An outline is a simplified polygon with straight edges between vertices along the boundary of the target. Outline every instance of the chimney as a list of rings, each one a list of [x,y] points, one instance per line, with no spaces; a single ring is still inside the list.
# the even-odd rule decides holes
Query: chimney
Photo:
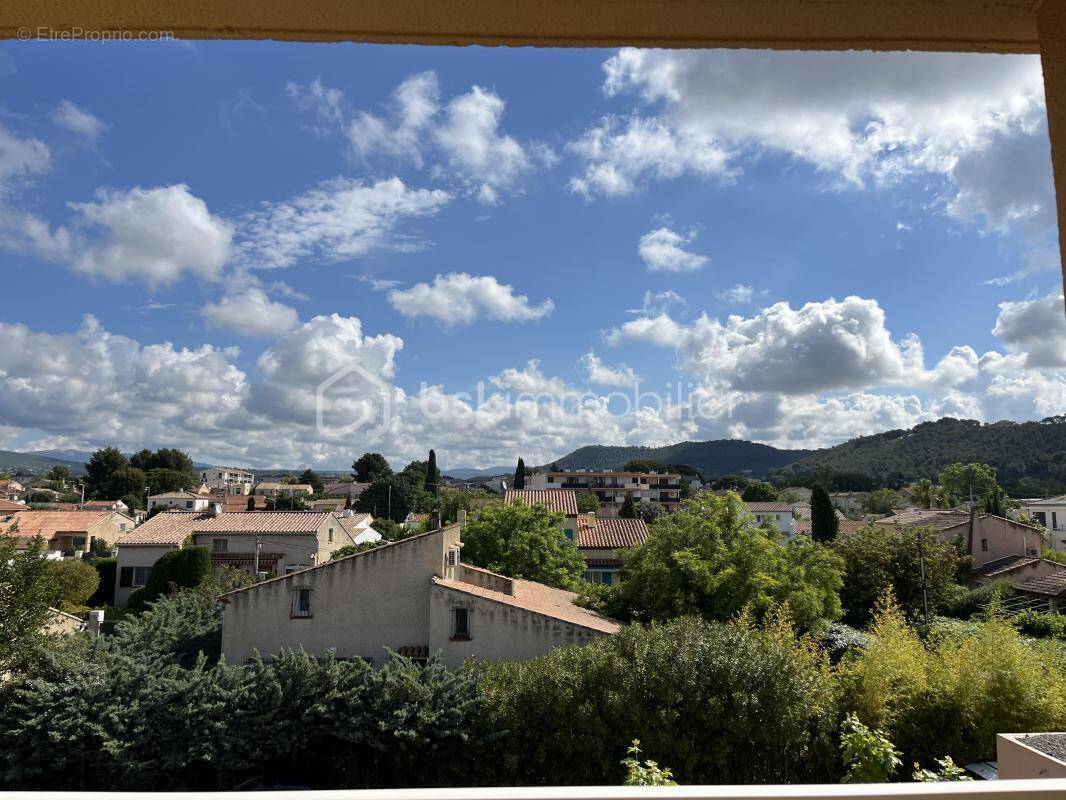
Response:
[[[977,505],[973,503],[970,510],[970,517],[968,531],[968,551],[973,557],[975,538],[979,521],[979,515]]]
[[[212,503],[210,506],[210,513],[212,517],[217,517],[221,515],[223,510],[222,504],[218,503]]]
[[[87,620],[87,631],[94,636],[99,636],[101,633],[102,624],[104,620],[105,612],[102,610],[89,610]]]
[[[342,512],[341,516],[345,518],[349,518],[355,515],[352,509],[346,507]]]
[[[457,512],[457,523],[461,525],[465,523],[467,515],[467,511],[464,509],[459,509]]]

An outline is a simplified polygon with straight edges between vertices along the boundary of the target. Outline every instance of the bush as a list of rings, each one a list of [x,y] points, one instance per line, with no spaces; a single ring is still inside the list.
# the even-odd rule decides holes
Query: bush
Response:
[[[192,667],[201,656],[209,663],[217,662],[221,649],[222,614],[214,600],[197,591],[183,591],[151,602],[143,613],[126,615],[117,622],[111,644],[134,657],[147,661],[165,660],[187,668]]]
[[[114,602],[117,570],[117,558],[94,558],[90,563],[96,570],[99,576],[99,582],[97,588],[88,601],[89,606],[106,606]]]
[[[960,630],[922,642],[913,628],[908,627],[901,611],[889,599],[875,617],[870,646],[843,661],[841,673],[845,708],[855,713],[868,726],[884,729],[905,755],[904,762],[930,764],[948,754],[959,764],[995,758],[995,734],[1004,731],[1061,730],[1066,723],[1066,677],[1059,648],[1054,642],[1026,641],[1008,622],[1000,618],[971,623],[973,633]]]
[[[869,643],[869,636],[865,633],[842,623],[836,622],[828,625],[819,642],[819,646],[829,657],[832,663],[837,663],[846,655],[866,648]]]
[[[1045,638],[1066,639],[1066,616],[1058,614],[1036,612],[1032,610],[1027,610],[1013,617],[1011,621],[1015,628],[1025,635]]]
[[[157,598],[181,588],[193,588],[201,584],[212,572],[211,558],[207,548],[191,546],[168,552],[158,559],[152,569],[146,585],[131,593],[127,607],[132,611],[141,611]]]
[[[689,617],[650,627],[629,626],[612,637],[600,639],[585,647],[564,647],[529,662],[491,664],[484,675],[490,728],[509,732],[497,748],[500,785],[619,784],[625,776],[617,757],[637,738],[651,760],[669,765],[681,783],[724,783],[818,781],[832,777],[835,766],[835,689],[827,661],[807,637],[795,638],[788,623],[761,630],[747,623],[710,623]]]
[[[1016,592],[1011,583],[1005,580],[1000,580],[972,589],[968,589],[962,586],[956,586],[947,595],[941,605],[941,611],[944,615],[965,620],[982,614],[984,610],[996,604],[1000,601],[1014,596]]]
[[[77,669],[57,668],[31,682],[5,687],[0,719],[5,748],[0,749],[0,786],[6,789],[95,791],[229,789],[266,773],[309,783],[317,788],[427,786],[469,783],[470,763],[478,763],[474,721],[481,706],[476,673],[466,670],[452,673],[433,660],[423,668],[398,658],[379,671],[361,661],[320,663],[304,653],[285,653],[272,663],[208,666],[201,660],[187,669],[175,663],[139,657],[101,642]]]
[[[48,562],[49,570],[59,592],[58,598],[60,609],[68,611],[84,608],[87,602],[97,589],[100,583],[100,573],[89,563],[80,559],[68,559]]]

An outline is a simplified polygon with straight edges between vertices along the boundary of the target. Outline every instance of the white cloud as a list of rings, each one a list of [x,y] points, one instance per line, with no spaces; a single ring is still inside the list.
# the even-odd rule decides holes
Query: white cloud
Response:
[[[362,257],[377,249],[415,250],[425,245],[420,239],[395,232],[398,225],[403,219],[434,216],[452,199],[447,191],[408,188],[399,178],[393,177],[367,185],[358,180],[339,178],[324,182],[293,199],[276,203],[264,203],[260,209],[250,213],[241,220],[240,247],[243,259],[252,268],[287,267],[306,257],[333,262]]]
[[[299,316],[296,310],[287,305],[271,300],[261,288],[251,287],[241,292],[227,295],[218,301],[206,304],[200,312],[209,327],[226,329],[248,337],[259,337],[278,336],[296,327],[299,323]]]
[[[698,270],[709,261],[707,256],[688,251],[683,247],[695,240],[696,230],[681,234],[668,227],[661,227],[642,236],[639,241],[638,252],[650,271],[687,272]]]
[[[551,149],[539,142],[523,142],[501,130],[506,103],[492,90],[475,85],[467,92],[442,103],[437,73],[428,71],[410,76],[391,95],[384,116],[363,110],[354,115],[346,128],[352,154],[365,161],[379,154],[401,159],[421,168],[431,156],[436,158],[432,171],[435,176],[449,179],[484,204],[495,204],[506,194],[520,190],[521,180],[538,166],[555,164],[556,156]]]
[[[684,367],[711,385],[724,386],[738,391],[801,394],[889,385],[956,385],[976,377],[978,356],[969,348],[955,348],[932,370],[925,369],[921,342],[914,336],[896,342],[885,325],[885,314],[876,301],[852,296],[840,301],[831,298],[795,309],[781,301],[751,317],[731,316],[724,323],[704,315],[687,327],[664,315],[632,319],[610,333],[608,339],[613,345],[635,340],[678,349]]]
[[[208,280],[216,280],[232,254],[233,227],[229,222],[211,213],[203,200],[192,194],[185,184],[120,190],[100,189],[92,202],[70,204],[75,216],[70,228],[60,227],[52,231],[42,220],[26,215],[20,218],[21,229],[8,241],[12,246],[33,248],[44,258],[69,264],[81,274],[110,281],[139,280],[151,285],[168,285],[187,273]]]
[[[35,138],[20,138],[0,125],[0,200],[9,181],[15,178],[22,178],[34,173],[44,173],[51,167],[50,150],[45,143]]]
[[[934,176],[951,187],[942,196],[949,214],[995,229],[1020,223],[1042,225],[1050,208],[1042,75],[1038,57],[935,53],[775,52],[735,50],[662,51],[625,48],[606,61],[604,91],[610,96],[635,96],[638,106],[626,119],[611,118],[593,125],[569,146],[583,162],[570,187],[587,196],[628,194],[648,181],[674,178],[687,173],[728,178],[742,169],[748,153],[777,152],[809,164],[839,186],[888,185],[910,177]]]
[[[109,126],[90,112],[68,100],[63,99],[53,113],[52,118],[55,123],[84,138],[92,145],[97,142]]]
[[[594,385],[610,387],[631,387],[639,383],[639,378],[633,369],[623,363],[613,367],[603,362],[594,352],[590,351],[581,358],[578,363],[585,373],[587,381]]]
[[[992,333],[1003,341],[1009,352],[1024,355],[1026,367],[1066,367],[1066,307],[1062,293],[1053,293],[1043,298],[1013,302],[1004,302],[999,305],[1000,310]]]
[[[285,91],[302,110],[313,112],[316,118],[316,124],[310,128],[317,134],[323,135],[339,128],[342,124],[344,116],[344,96],[341,90],[326,86],[317,78],[305,86],[291,81],[286,84]]]
[[[347,129],[348,140],[354,154],[365,160],[377,153],[383,153],[410,161],[420,168],[423,164],[422,152],[426,131],[439,109],[439,86],[436,74],[430,70],[410,76],[395,89],[390,98],[388,117],[383,117],[364,111],[357,113],[350,122]]]
[[[677,292],[668,289],[659,292],[645,291],[641,308],[627,309],[626,313],[644,316],[656,316],[667,311],[672,307],[682,307],[686,305],[686,301]]]
[[[737,284],[728,289],[716,292],[715,295],[718,299],[728,302],[738,304],[746,304],[751,303],[755,295],[755,291],[753,287],[749,285]]]
[[[368,284],[372,291],[379,292],[387,291],[403,285],[403,281],[392,279],[380,279],[365,275],[358,275],[354,276],[350,276],[362,283]]]
[[[446,327],[471,324],[482,314],[492,319],[507,322],[523,322],[539,320],[554,310],[554,303],[549,298],[537,305],[532,305],[526,295],[516,295],[512,286],[500,283],[494,276],[475,276],[465,273],[450,273],[436,276],[432,284],[421,282],[407,289],[389,291],[388,300],[397,311],[406,317],[426,317],[437,320]]]

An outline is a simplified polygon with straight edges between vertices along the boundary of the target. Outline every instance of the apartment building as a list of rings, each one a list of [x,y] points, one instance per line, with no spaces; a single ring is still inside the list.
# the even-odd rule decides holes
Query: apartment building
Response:
[[[313,494],[313,487],[308,484],[292,484],[276,482],[260,482],[255,487],[254,494],[270,498],[285,497],[299,498],[304,499]]]
[[[212,492],[220,491],[232,495],[250,495],[255,482],[255,476],[251,471],[238,468],[222,466],[213,466],[200,473],[201,481]]]
[[[581,492],[589,491],[596,495],[600,504],[598,516],[617,517],[628,494],[635,500],[659,501],[668,511],[675,511],[681,499],[681,475],[677,473],[637,472],[606,470],[548,470],[526,477],[526,488],[537,490],[549,490],[566,489]]]

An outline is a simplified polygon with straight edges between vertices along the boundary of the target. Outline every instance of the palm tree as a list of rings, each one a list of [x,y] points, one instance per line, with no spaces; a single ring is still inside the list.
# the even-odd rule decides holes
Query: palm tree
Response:
[[[934,497],[934,487],[931,481],[925,477],[912,484],[912,489],[917,505],[922,508],[927,509],[931,508]]]

